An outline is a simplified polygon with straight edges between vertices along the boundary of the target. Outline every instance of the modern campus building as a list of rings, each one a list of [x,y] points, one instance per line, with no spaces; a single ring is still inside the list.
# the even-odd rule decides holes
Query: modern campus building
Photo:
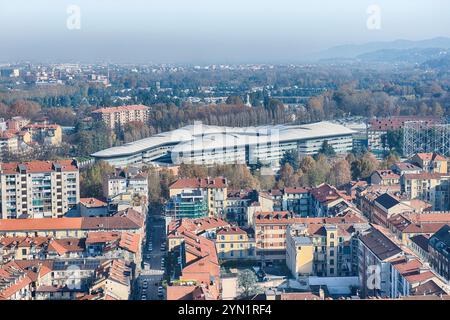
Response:
[[[104,150],[91,154],[98,160],[103,160],[115,166],[122,167],[133,164],[152,163],[163,163],[170,164],[191,163],[208,165],[213,164],[255,164],[259,162],[269,164],[276,167],[285,152],[289,150],[297,150],[302,155],[312,155],[317,153],[325,141],[335,149],[336,153],[346,153],[352,150],[352,137],[354,131],[338,124],[327,122],[319,122],[305,125],[283,125],[237,128],[201,125],[196,124],[187,126],[173,131],[161,133],[151,137]]]

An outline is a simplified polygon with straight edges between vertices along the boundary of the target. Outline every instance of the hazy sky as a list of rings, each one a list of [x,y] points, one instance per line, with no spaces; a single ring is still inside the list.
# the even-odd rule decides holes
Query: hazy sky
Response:
[[[340,44],[403,39],[419,40],[439,36],[450,36],[450,1],[446,0],[247,0],[16,0],[0,0],[0,61],[11,61],[28,60],[49,62],[54,61],[94,61],[159,63],[260,62],[295,62],[316,52]],[[381,30],[369,30],[366,26],[368,6],[376,4],[381,8]],[[71,4],[78,5],[81,11],[80,30],[69,30],[66,25],[69,15],[66,11]]]

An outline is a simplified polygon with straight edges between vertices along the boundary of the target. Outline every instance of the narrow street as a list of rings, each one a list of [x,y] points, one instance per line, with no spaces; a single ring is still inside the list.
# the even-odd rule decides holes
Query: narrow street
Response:
[[[164,221],[159,219],[149,219],[147,222],[148,229],[147,230],[147,237],[145,245],[143,249],[143,262],[148,265],[142,270],[141,275],[137,278],[135,287],[133,291],[133,299],[138,300],[158,300],[165,299],[165,293],[163,289],[163,296],[158,296],[158,287],[161,286],[161,282],[163,278],[164,271],[161,267],[161,258],[165,255],[161,250],[161,244],[165,239]],[[150,242],[152,245],[152,250],[148,251]]]

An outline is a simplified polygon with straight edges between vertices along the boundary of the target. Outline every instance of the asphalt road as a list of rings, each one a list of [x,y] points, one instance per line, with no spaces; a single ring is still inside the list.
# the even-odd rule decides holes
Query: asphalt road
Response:
[[[137,278],[133,296],[134,300],[143,300],[141,296],[145,295],[146,299],[144,300],[158,300],[166,298],[165,297],[163,289],[163,297],[158,297],[158,288],[163,277],[163,271],[161,268],[161,259],[165,253],[160,251],[161,244],[166,238],[164,227],[164,222],[160,220],[147,221],[148,229],[146,243],[143,249],[143,261],[151,264],[149,270],[142,270],[141,275]],[[148,252],[148,243],[151,242],[153,250]],[[147,286],[144,285],[145,281],[147,282]]]

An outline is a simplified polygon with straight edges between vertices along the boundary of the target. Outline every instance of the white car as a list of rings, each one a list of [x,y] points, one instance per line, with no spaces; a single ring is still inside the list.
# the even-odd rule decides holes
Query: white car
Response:
[[[158,288],[158,293],[160,293],[161,292],[162,294],[163,288],[164,287],[160,286]]]
[[[147,300],[147,297],[144,293],[141,297],[141,300]]]

